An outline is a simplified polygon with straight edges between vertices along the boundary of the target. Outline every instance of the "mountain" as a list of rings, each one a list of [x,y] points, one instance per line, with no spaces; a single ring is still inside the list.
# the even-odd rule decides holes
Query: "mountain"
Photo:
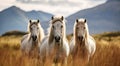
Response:
[[[93,34],[105,32],[112,31],[120,31],[120,7],[119,9],[120,4],[120,0],[110,0],[106,1],[106,3],[102,4],[92,8],[81,10],[71,15],[66,18],[68,22],[67,23],[67,34],[69,34],[73,32],[71,29],[73,29],[73,27],[74,23],[77,18],[86,18],[87,20],[88,25],[90,33]]]
[[[23,10],[15,6],[12,6],[0,12],[0,24],[1,22],[0,26],[1,30],[0,31],[0,35],[4,33],[5,32],[9,31],[14,30],[26,31],[27,29],[27,25],[29,20],[32,19],[39,19],[40,21],[42,25],[42,27],[43,25],[46,30],[46,27],[48,26],[44,26],[50,19],[52,15],[53,16],[54,15],[45,12],[39,11],[34,11],[36,10],[26,12],[26,11]],[[43,23],[41,22],[45,22],[46,23]]]
[[[44,22],[45,21],[48,21],[51,17],[53,15],[45,12],[32,10],[32,11],[26,13],[27,17],[30,19],[41,19],[39,20]]]

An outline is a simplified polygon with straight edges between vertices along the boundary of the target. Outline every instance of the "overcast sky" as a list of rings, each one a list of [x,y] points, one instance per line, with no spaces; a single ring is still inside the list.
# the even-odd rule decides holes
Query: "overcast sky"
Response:
[[[106,2],[106,0],[0,0],[0,11],[1,11],[9,7],[14,5],[26,11],[37,10],[37,11],[40,10],[46,12],[51,13],[55,15],[59,15],[68,16],[71,14],[83,9],[94,7],[98,5]]]

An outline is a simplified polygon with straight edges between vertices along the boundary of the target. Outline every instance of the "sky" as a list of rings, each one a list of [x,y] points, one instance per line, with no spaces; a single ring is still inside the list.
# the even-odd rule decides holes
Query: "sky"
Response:
[[[62,15],[66,17],[80,10],[94,7],[101,4],[106,2],[106,0],[0,0],[0,11],[1,11],[9,7],[14,5],[26,11],[29,11],[34,10],[47,12],[55,15]]]

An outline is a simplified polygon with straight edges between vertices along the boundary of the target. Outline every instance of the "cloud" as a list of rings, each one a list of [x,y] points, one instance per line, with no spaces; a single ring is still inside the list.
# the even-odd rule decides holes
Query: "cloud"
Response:
[[[7,8],[12,5],[14,4],[12,3],[16,1],[14,0],[3,0],[1,1],[0,2],[0,11]]]
[[[26,11],[35,10],[39,10],[51,13],[55,15],[58,15],[56,14],[60,15],[67,16],[71,14],[80,10],[93,7],[100,4],[104,3],[106,0],[16,0],[18,1],[14,0],[5,0],[1,2],[0,3],[0,10],[2,10],[10,6],[14,5],[21,8],[22,9]],[[25,2],[26,1],[28,2]]]

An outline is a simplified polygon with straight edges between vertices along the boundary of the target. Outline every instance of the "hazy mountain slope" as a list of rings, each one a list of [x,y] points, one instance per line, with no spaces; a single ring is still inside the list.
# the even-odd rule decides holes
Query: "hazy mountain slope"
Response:
[[[7,31],[14,30],[26,31],[27,29],[27,25],[29,20],[32,19],[39,19],[41,23],[43,27],[45,25],[43,24],[42,23],[43,22],[49,21],[52,15],[53,14],[45,13],[47,12],[37,11],[33,11],[35,10],[27,12],[26,12],[15,6],[12,6],[0,12],[0,24],[1,22],[0,27],[1,29],[0,34],[1,34]]]
[[[90,32],[91,33],[98,33],[110,31],[120,31],[120,7],[119,9],[120,4],[120,0],[108,0],[106,3],[99,5],[95,7],[79,11],[78,12],[71,15],[67,17],[68,22],[67,23],[67,30],[68,34],[71,33],[72,33],[73,25],[75,21],[76,18],[86,18],[89,26]]]

